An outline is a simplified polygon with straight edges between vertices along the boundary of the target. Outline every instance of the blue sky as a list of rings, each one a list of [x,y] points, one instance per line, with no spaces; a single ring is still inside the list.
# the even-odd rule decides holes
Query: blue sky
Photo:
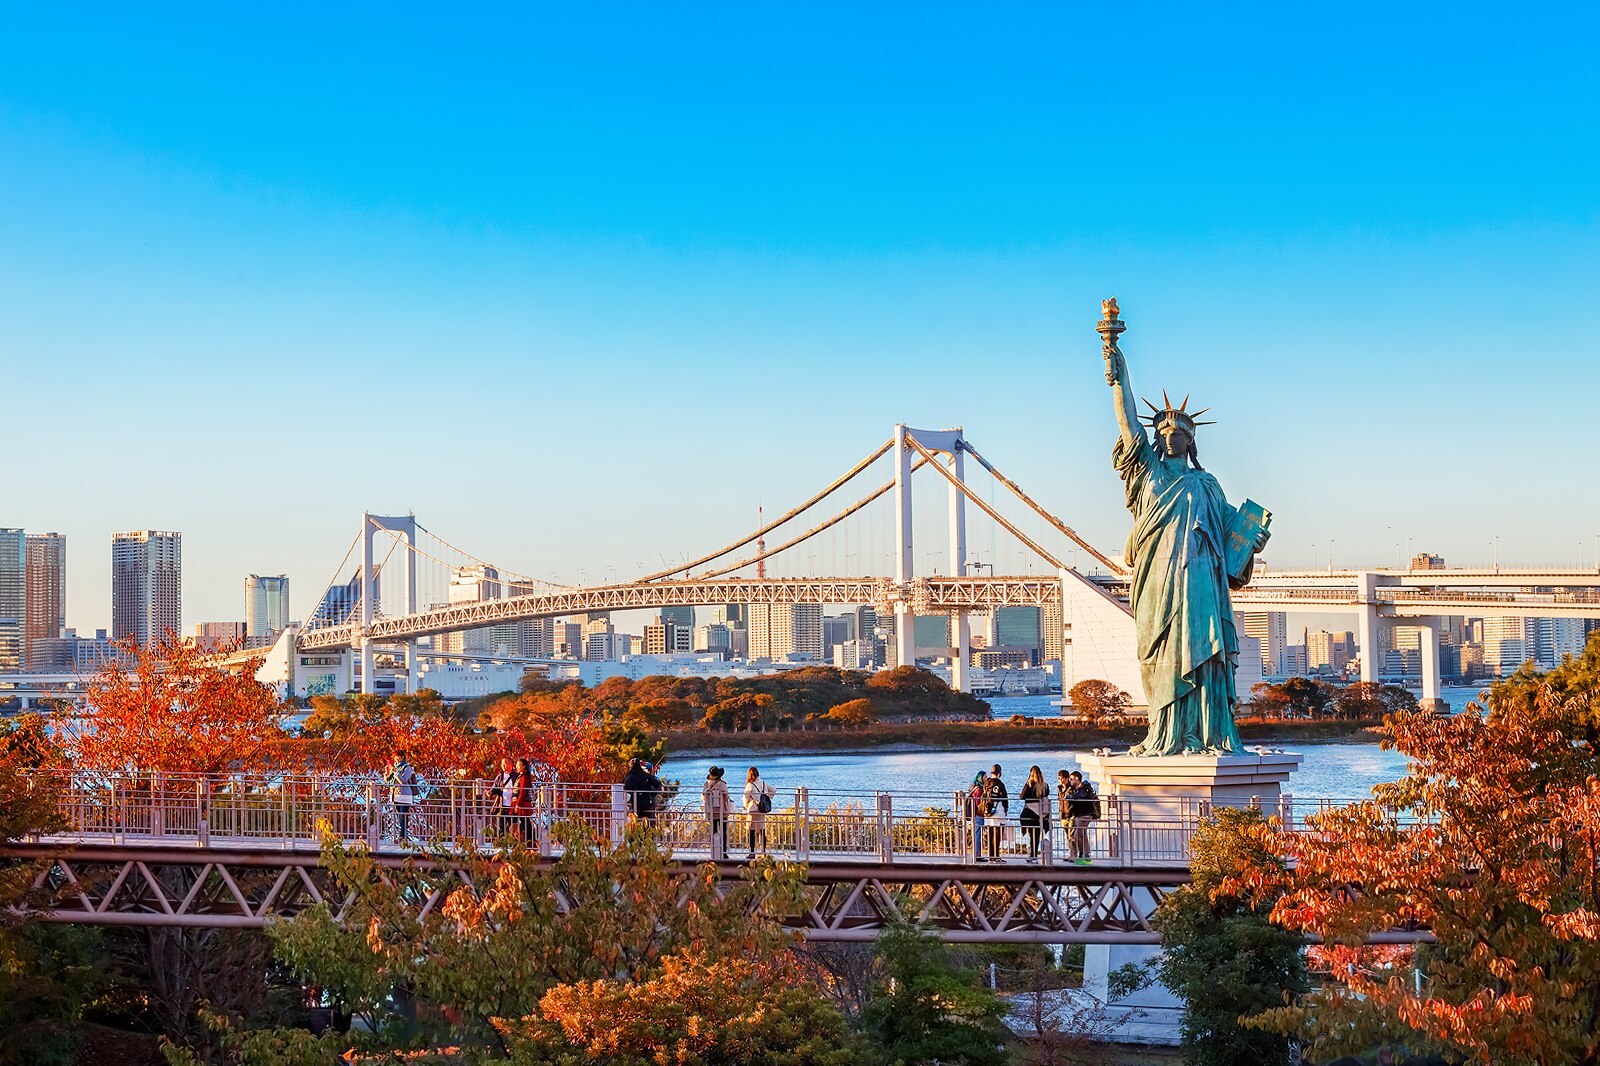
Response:
[[[243,574],[290,572],[302,614],[345,550],[363,509],[416,513],[450,539],[514,568],[571,580],[722,544],[767,507],[800,500],[885,438],[894,422],[964,426],[982,451],[1101,546],[1116,548],[1128,521],[1107,457],[1114,430],[1092,326],[1102,296],[1118,295],[1131,328],[1123,343],[1141,391],[1191,392],[1221,419],[1199,446],[1233,499],[1256,498],[1276,511],[1271,562],[1388,565],[1402,550],[1430,548],[1462,562],[1542,563],[1594,563],[1600,513],[1582,412],[1599,387],[1600,86],[1592,56],[1597,9],[1266,5],[1224,13],[1191,5],[1086,8],[742,5],[689,11],[664,5],[458,12],[420,7],[169,7],[8,8],[0,17],[0,334],[15,455],[0,522],[69,535],[69,625],[107,624],[110,533],[145,526],[185,532],[185,622],[237,617]]]

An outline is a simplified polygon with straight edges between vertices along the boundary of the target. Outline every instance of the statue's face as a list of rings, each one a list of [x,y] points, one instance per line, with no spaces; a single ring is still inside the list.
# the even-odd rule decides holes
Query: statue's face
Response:
[[[1162,424],[1158,432],[1162,442],[1164,454],[1173,457],[1182,457],[1187,455],[1193,442],[1192,436],[1182,425],[1174,421],[1169,421]]]

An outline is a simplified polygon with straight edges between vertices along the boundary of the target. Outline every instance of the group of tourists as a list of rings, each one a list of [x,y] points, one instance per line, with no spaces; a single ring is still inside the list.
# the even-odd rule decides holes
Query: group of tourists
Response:
[[[757,853],[767,854],[769,848],[765,818],[772,810],[777,791],[771,784],[761,778],[757,767],[752,766],[748,768],[741,799],[743,810],[747,817],[748,859],[754,859]],[[734,809],[734,801],[722,766],[711,766],[702,789],[702,807],[710,825],[713,853],[726,853],[728,846],[728,825]]]
[[[1058,813],[1062,827],[1067,830],[1068,858],[1079,865],[1090,863],[1090,826],[1100,815],[1100,801],[1093,785],[1078,771],[1058,770],[1054,806],[1051,789],[1038,765],[1033,765],[1018,796],[1021,806],[1017,822],[1028,849],[1028,862],[1039,862],[1043,839],[1050,835],[1052,810]],[[1001,845],[1006,831],[1010,799],[999,763],[988,771],[977,772],[965,798],[963,811],[972,828],[973,856],[976,862],[1002,862]]]

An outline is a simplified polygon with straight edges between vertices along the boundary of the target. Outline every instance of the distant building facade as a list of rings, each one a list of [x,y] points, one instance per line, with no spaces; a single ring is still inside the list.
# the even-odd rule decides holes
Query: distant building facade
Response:
[[[145,530],[113,534],[112,547],[112,639],[118,641],[130,640],[143,647],[162,638],[169,632],[178,633],[181,626],[181,533]]]
[[[244,588],[244,606],[245,644],[249,647],[259,647],[271,645],[290,621],[289,580],[286,575],[264,576],[252,574],[246,576]]]
[[[65,625],[66,557],[66,537],[53,532],[26,536],[25,556],[25,584],[26,618],[24,632],[26,666],[34,670],[32,650],[34,641],[62,636]]]
[[[22,528],[0,528],[0,671],[15,672],[23,670],[26,664],[26,625],[27,615],[26,592],[26,534]]]

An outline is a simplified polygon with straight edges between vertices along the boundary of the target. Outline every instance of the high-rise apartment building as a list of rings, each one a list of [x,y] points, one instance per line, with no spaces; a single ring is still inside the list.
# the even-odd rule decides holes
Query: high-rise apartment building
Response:
[[[1332,632],[1324,630],[1310,631],[1306,636],[1307,664],[1309,670],[1343,675],[1348,664],[1355,656],[1355,644],[1353,632],[1347,631]]]
[[[251,574],[246,577],[244,587],[244,607],[245,641],[247,647],[262,647],[271,645],[289,622],[289,580],[286,575],[266,576]]]
[[[1060,601],[1041,607],[1041,640],[1044,659],[1059,662],[1064,662],[1065,632],[1063,609]]]
[[[1282,676],[1288,673],[1283,657],[1286,644],[1286,614],[1282,612],[1251,612],[1240,615],[1244,634],[1258,639],[1261,643],[1262,673],[1268,676]]]
[[[855,609],[855,634],[857,645],[855,656],[856,666],[851,668],[869,668],[884,663],[884,652],[883,641],[878,634],[878,617],[875,608],[870,606],[860,606]]]
[[[200,650],[213,652],[225,648],[239,647],[247,640],[247,624],[243,622],[206,622],[197,624],[194,629],[193,642]]]
[[[1530,658],[1527,636],[1526,619],[1519,617],[1485,617],[1481,622],[1484,670],[1490,674],[1511,674]]]
[[[21,671],[26,665],[26,536],[22,528],[0,528],[0,671],[11,672]]]
[[[25,656],[27,668],[34,669],[32,649],[35,641],[61,637],[65,626],[65,537],[57,533],[27,535],[25,553]]]
[[[181,533],[146,530],[114,534],[112,546],[112,638],[117,641],[131,640],[142,647],[164,637],[168,632],[179,633],[181,625]]]

